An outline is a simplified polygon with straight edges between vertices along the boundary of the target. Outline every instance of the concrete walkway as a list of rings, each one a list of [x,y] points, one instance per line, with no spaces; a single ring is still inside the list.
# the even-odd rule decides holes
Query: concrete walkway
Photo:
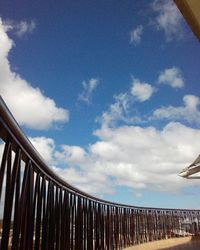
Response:
[[[184,237],[182,238],[177,238],[165,240],[161,240],[152,242],[146,243],[139,245],[127,248],[125,249],[128,250],[200,250],[200,238]]]

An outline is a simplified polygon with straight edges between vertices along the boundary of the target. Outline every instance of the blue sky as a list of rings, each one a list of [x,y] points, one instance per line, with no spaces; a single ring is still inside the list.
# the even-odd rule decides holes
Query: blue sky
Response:
[[[200,142],[200,112],[199,108],[200,50],[199,42],[187,25],[172,1],[147,0],[123,1],[39,1],[21,1],[1,1],[0,6],[0,92],[15,117],[34,145],[53,169],[70,183],[99,197],[114,201],[143,206],[199,208],[200,202],[196,199],[200,184],[198,180],[184,180],[177,175],[186,165],[191,163],[199,154]]]

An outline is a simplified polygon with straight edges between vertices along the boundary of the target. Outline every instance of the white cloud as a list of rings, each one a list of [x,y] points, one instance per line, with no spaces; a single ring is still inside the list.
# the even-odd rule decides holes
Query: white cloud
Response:
[[[86,104],[90,104],[92,99],[92,95],[94,91],[97,87],[99,83],[99,80],[94,78],[91,78],[88,82],[84,81],[82,83],[83,89],[82,93],[79,94],[78,99],[82,101],[88,103]]]
[[[53,158],[57,165],[53,167],[53,170],[68,182],[83,190],[92,194],[98,194],[113,193],[116,187],[121,186],[130,188],[135,192],[141,193],[143,190],[147,190],[173,193],[178,192],[183,188],[191,186],[199,185],[198,181],[191,181],[180,178],[178,174],[182,169],[193,161],[199,153],[200,143],[200,130],[190,128],[179,123],[170,122],[163,129],[159,130],[153,127],[149,127],[143,128],[139,126],[123,126],[116,128],[103,127],[94,132],[99,139],[89,146],[87,152],[82,148],[75,146],[63,145],[59,151],[55,149],[51,141],[47,137],[47,143],[42,143],[43,151],[51,152],[52,157],[46,154],[48,160]],[[46,142],[45,138],[40,139]],[[49,150],[49,146],[53,151]]]
[[[78,146],[76,146],[62,145],[61,148],[62,149],[61,151],[57,151],[55,155],[58,160],[59,158],[59,161],[63,161],[69,163],[74,163],[72,162],[79,163],[80,163],[84,161],[86,154],[85,150],[82,148]]]
[[[54,163],[54,159],[55,143],[53,139],[52,138],[42,137],[29,137],[29,139],[33,145],[40,154],[45,161],[49,164],[52,165]]]
[[[57,107],[55,101],[44,95],[39,88],[35,88],[28,82],[24,79],[17,73],[13,72],[10,63],[8,59],[8,55],[13,45],[13,41],[9,38],[6,32],[6,29],[2,23],[2,20],[0,19],[0,79],[0,92],[6,103],[16,119],[20,124],[30,128],[39,129],[46,129],[50,127],[57,122],[64,122],[68,121],[69,117],[69,112],[62,108]]]
[[[144,82],[145,83],[142,82],[138,79],[133,79],[131,86],[131,89],[128,91],[114,96],[114,101],[109,107],[106,111],[104,111],[101,117],[97,119],[102,125],[103,126],[111,126],[111,127],[115,125],[119,122],[123,122],[129,124],[137,123],[141,122],[141,118],[138,114],[137,110],[133,107],[133,104],[138,101],[142,102],[146,101],[151,98],[151,97],[156,90],[156,89],[149,84]]]
[[[124,185],[129,187],[142,189],[145,188],[163,191],[168,191],[172,192],[174,188],[180,188],[188,184],[177,176],[178,172],[186,165],[193,161],[193,160],[199,152],[197,147],[200,143],[197,138],[200,138],[200,131],[198,130],[192,129],[178,123],[168,123],[161,131],[151,127],[144,128],[137,126],[122,126],[116,129],[102,128],[95,133],[101,139],[90,147],[94,158],[94,156],[102,161],[102,170],[106,165],[105,173],[114,177],[119,185]]]
[[[159,74],[158,81],[161,84],[166,84],[174,88],[180,88],[184,87],[184,80],[181,73],[180,69],[176,68],[178,67],[173,67],[171,68],[165,69],[164,71]]]
[[[98,167],[94,168],[92,163],[93,159],[87,153],[84,149],[78,146],[62,145],[57,149],[54,141],[52,138],[42,137],[32,137],[29,138],[33,145],[40,154],[45,161],[59,176],[67,182],[82,190],[91,194],[97,194],[102,195],[102,193],[112,193],[114,190],[112,186],[108,179],[108,176],[98,171]],[[0,153],[3,148],[0,143]],[[96,161],[96,167],[98,164]],[[1,153],[0,156],[1,159]]]
[[[13,30],[16,35],[21,38],[21,37],[25,35],[25,34],[32,33],[35,28],[36,28],[36,24],[34,20],[29,21],[23,20],[19,22],[18,22],[11,20],[6,20],[8,21],[4,21],[3,24],[6,30],[6,31]]]
[[[16,34],[20,37],[21,37],[25,34],[28,33],[32,33],[36,26],[36,24],[32,19],[30,22],[24,21],[20,21],[16,26]]]
[[[84,169],[86,170],[81,170],[74,167],[64,168],[54,167],[53,169],[59,176],[70,184],[89,194],[94,195],[98,194],[99,198],[100,197],[104,194],[110,194],[114,192],[114,187],[111,185],[114,183],[110,183],[106,176],[97,171],[96,173],[94,169],[92,172],[90,168]]]
[[[153,11],[157,14],[156,15],[154,23],[157,29],[159,30],[163,30],[165,34],[167,41],[170,41],[175,38],[175,39],[179,39],[183,37],[183,32],[181,20],[182,20],[182,17],[179,11],[176,6],[173,2],[172,0],[167,0],[163,1],[159,0],[154,0],[152,6]]]
[[[131,93],[139,102],[143,102],[151,98],[151,97],[155,90],[150,84],[146,83],[140,82],[141,81],[137,79],[133,79],[131,91]]]
[[[133,30],[130,32],[130,43],[136,46],[139,44],[140,44],[141,40],[141,37],[143,33],[143,27],[144,26],[140,25],[138,26]]]
[[[116,125],[116,123],[121,122],[127,123],[127,124],[140,122],[141,120],[134,108],[132,106],[133,102],[135,101],[134,98],[131,93],[127,92],[123,93],[118,94],[120,95],[115,95],[114,98],[114,103],[109,106],[108,110],[104,111],[101,117],[97,119],[102,125],[103,126],[111,126],[111,127]]]
[[[182,120],[184,120],[192,124],[197,124],[199,127],[200,123],[200,112],[198,108],[199,103],[200,105],[200,101],[199,97],[192,95],[185,95],[183,98],[184,106],[176,107],[172,106],[164,107],[157,109],[153,112],[153,118],[156,119],[165,119],[177,121]]]
[[[115,102],[112,104],[110,106],[108,110],[104,112],[103,113],[101,117],[101,123],[108,125],[118,120],[123,120],[127,113],[129,106],[129,97],[126,93],[122,93],[117,96],[114,96]]]

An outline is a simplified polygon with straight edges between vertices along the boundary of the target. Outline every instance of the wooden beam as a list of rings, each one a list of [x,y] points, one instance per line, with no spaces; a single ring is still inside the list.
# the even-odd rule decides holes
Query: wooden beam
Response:
[[[193,32],[199,40],[200,42],[200,0],[174,0],[174,1],[190,27]]]

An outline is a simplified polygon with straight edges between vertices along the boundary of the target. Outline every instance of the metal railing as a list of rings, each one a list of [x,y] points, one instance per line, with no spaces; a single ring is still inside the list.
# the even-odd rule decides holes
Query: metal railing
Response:
[[[91,250],[96,249],[103,250],[120,249],[132,245],[155,240],[188,235],[197,235],[200,231],[200,210],[167,209],[151,208],[131,206],[109,202],[92,196],[77,189],[67,183],[55,174],[45,163],[41,157],[21,130],[6,106],[2,98],[0,98],[0,137],[2,141],[0,147],[4,147],[2,158],[0,172],[0,197],[1,201],[0,210],[1,217],[0,224],[0,250],[13,249],[22,249],[26,250],[33,249],[62,249]]]

